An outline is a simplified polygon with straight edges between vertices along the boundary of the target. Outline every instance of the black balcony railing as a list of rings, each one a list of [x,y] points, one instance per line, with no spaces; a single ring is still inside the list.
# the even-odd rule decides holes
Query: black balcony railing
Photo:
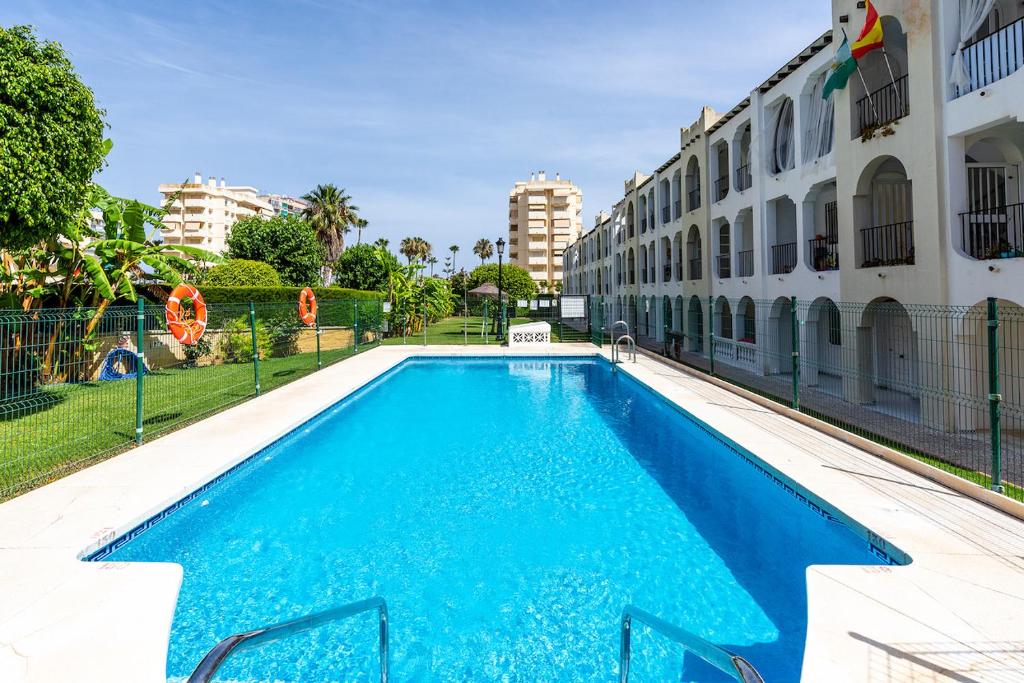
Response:
[[[838,270],[839,266],[838,241],[833,238],[822,236],[809,240],[810,258],[813,269],[818,272]]]
[[[663,206],[662,209],[662,223],[669,223],[671,219],[671,212],[669,206]]]
[[[641,233],[645,233],[647,229],[647,221],[646,217],[642,217],[640,223],[641,229]]]
[[[731,260],[729,254],[720,254],[718,257],[718,278],[727,279],[731,277]]]
[[[962,54],[970,79],[969,85],[962,89],[958,89],[958,96],[961,96],[1009,76],[1024,66],[1024,16],[965,47]]]
[[[749,163],[736,168],[736,187],[737,191],[743,191],[751,187],[752,183],[752,177]]]
[[[794,242],[772,245],[772,274],[787,274],[793,271],[796,265],[797,259],[797,243]]]
[[[672,270],[671,265],[663,265],[663,282],[670,282],[671,278]]]
[[[746,250],[744,251],[739,251],[738,254],[737,273],[738,277],[750,277],[754,275],[754,254],[753,250]]]
[[[893,122],[909,114],[909,106],[908,79],[906,75],[881,87],[857,101],[858,120],[860,132],[862,136],[873,129]]]
[[[981,260],[1024,257],[1024,204],[1015,204],[961,213],[962,247],[965,253],[975,259]]]
[[[682,215],[681,201],[682,200],[678,199],[673,202],[674,214],[674,218],[678,218]]]
[[[727,196],[729,189],[729,175],[723,175],[716,180],[714,184],[714,188],[716,201],[721,201]]]
[[[689,280],[697,280],[702,278],[702,267],[701,258],[698,256],[689,258]]]
[[[914,261],[913,221],[908,221],[861,229],[862,258],[860,267],[865,268],[899,265],[913,265]]]
[[[700,188],[697,187],[687,193],[687,211],[693,211],[700,208]]]

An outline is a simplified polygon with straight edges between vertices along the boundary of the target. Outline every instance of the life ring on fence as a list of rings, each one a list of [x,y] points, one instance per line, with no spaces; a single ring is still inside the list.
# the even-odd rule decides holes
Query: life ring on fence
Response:
[[[168,298],[165,308],[165,316],[168,328],[171,333],[177,341],[184,345],[194,345],[204,334],[207,323],[207,307],[201,294],[194,286],[183,283],[175,287]],[[185,319],[182,301],[187,298],[192,304],[194,317]]]
[[[305,325],[312,327],[316,322],[318,306],[316,300],[313,290],[309,287],[305,287],[299,294],[298,309],[299,317]]]

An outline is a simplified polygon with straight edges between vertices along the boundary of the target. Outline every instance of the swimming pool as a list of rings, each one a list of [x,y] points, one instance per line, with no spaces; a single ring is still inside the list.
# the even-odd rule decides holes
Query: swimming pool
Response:
[[[806,627],[805,567],[812,564],[875,564],[885,560],[841,514],[793,486],[603,360],[531,358],[447,359],[411,359],[308,423],[137,534],[97,553],[93,559],[177,562],[185,571],[170,641],[168,677],[184,678],[219,639],[234,633],[379,594],[389,601],[393,681],[573,681],[616,680],[620,610],[629,602],[748,658],[770,682],[798,680]],[[240,656],[224,668],[222,680],[373,680],[377,665],[375,616],[365,615]],[[633,636],[633,680],[718,680],[703,663],[638,625]]]

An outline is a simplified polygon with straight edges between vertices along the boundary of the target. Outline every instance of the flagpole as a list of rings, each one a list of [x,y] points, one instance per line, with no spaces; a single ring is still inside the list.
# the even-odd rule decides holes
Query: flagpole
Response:
[[[875,119],[875,125],[879,124],[879,117],[869,90],[861,70],[858,61],[857,66],[857,71],[863,86],[873,114]]]
[[[896,81],[887,53],[883,44],[882,48],[881,48],[884,60],[888,69],[901,115],[906,113],[903,108],[902,98],[901,97],[897,86]]]

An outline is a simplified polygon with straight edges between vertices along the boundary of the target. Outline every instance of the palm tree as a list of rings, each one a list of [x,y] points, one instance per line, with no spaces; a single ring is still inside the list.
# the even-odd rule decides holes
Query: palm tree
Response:
[[[430,257],[432,257],[432,245],[423,238],[417,237],[419,249],[419,260],[427,262]]]
[[[361,234],[364,229],[368,226],[368,220],[361,218],[357,218],[355,221],[355,226],[357,229],[357,244],[361,244]]]
[[[414,258],[418,256],[419,252],[418,238],[414,237],[406,237],[401,240],[399,250],[400,253],[407,258],[409,264],[411,264]]]
[[[427,260],[427,262],[430,266],[430,274],[432,278],[434,274],[434,267],[437,262],[438,264],[438,260],[435,256],[430,256]]]
[[[334,261],[344,248],[344,235],[360,220],[357,213],[359,208],[351,204],[351,197],[346,194],[344,188],[339,189],[334,184],[319,185],[311,192],[301,197],[309,204],[303,211],[303,216],[312,226],[316,232],[318,241],[325,247],[328,262]]]
[[[388,250],[389,245],[389,241],[387,238],[381,237],[374,242],[374,246],[380,249]]]
[[[455,271],[455,267],[456,255],[460,249],[458,245],[452,245],[448,248],[451,253],[450,275],[454,276]]]
[[[481,265],[493,255],[493,246],[489,239],[481,238],[474,244],[473,251],[481,260]]]

